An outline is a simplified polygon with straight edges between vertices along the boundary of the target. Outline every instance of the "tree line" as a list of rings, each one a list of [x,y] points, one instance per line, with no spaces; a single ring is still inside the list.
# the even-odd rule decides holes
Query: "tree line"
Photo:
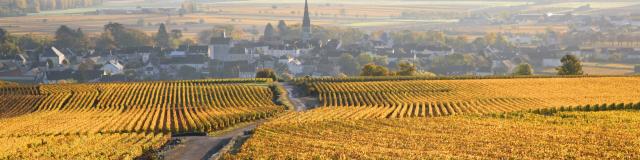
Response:
[[[180,44],[189,43],[196,43],[191,40],[182,40],[182,31],[177,29],[170,30],[163,24],[160,25],[157,33],[149,35],[140,30],[125,27],[122,23],[109,23],[104,26],[103,32],[97,36],[87,36],[81,28],[74,28],[64,25],[60,26],[56,31],[54,37],[44,36],[39,36],[31,34],[19,35],[12,35],[6,30],[0,27],[0,58],[13,57],[24,53],[38,54],[42,52],[44,48],[54,46],[61,49],[68,49],[78,53],[87,53],[91,50],[106,52],[126,48],[136,47],[153,46],[165,50],[175,48]]]
[[[104,0],[0,0],[0,16],[16,16],[23,15],[27,13],[39,13],[40,11],[55,10],[62,10],[67,9],[78,8],[89,7],[102,4]]]

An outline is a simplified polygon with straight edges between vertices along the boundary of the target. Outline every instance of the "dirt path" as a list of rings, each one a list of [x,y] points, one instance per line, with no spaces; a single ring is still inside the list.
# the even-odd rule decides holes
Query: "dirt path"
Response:
[[[310,105],[308,104],[314,104],[312,98],[310,101],[310,97],[306,97],[302,97],[301,91],[297,90],[295,86],[291,84],[287,83],[282,83],[283,87],[287,90],[289,97],[290,100],[296,108],[296,111],[300,112],[305,111],[311,109]]]
[[[171,160],[206,160],[219,152],[223,147],[229,143],[232,138],[236,136],[243,135],[245,131],[253,130],[263,121],[258,121],[241,128],[236,129],[219,136],[214,137],[204,136],[197,136],[175,137],[172,139],[179,139],[180,143],[170,150],[164,154],[164,159]]]
[[[207,136],[195,136],[175,137],[172,139],[179,139],[180,143],[168,151],[163,154],[164,159],[173,160],[206,160],[219,153],[221,149],[225,147],[230,142],[233,137],[243,135],[245,131],[253,130],[260,124],[264,122],[264,120],[254,122],[246,126],[227,132],[222,135],[213,137]],[[305,97],[294,85],[287,83],[282,83],[283,87],[287,90],[289,98],[295,107],[296,111],[300,112],[313,109],[309,106],[313,106],[317,105],[317,98],[309,97]]]

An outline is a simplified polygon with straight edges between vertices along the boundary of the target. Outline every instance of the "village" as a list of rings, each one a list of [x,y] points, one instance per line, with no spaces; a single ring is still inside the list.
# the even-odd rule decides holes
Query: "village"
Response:
[[[532,34],[501,32],[472,37],[464,34],[439,31],[418,32],[414,31],[382,31],[366,33],[355,29],[343,29],[337,34],[327,29],[313,25],[309,15],[309,9],[306,5],[301,24],[288,25],[281,21],[277,25],[267,24],[260,39],[249,40],[243,39],[235,39],[223,29],[216,31],[206,43],[181,43],[173,47],[163,47],[159,45],[144,45],[117,47],[102,49],[95,47],[84,50],[76,50],[59,46],[53,44],[21,49],[18,53],[10,54],[4,53],[0,60],[0,80],[48,84],[85,82],[113,82],[155,80],[192,79],[213,77],[226,78],[251,78],[256,76],[256,72],[262,69],[272,69],[282,78],[307,76],[314,77],[332,77],[360,75],[361,67],[367,64],[373,64],[395,70],[402,63],[409,63],[416,66],[417,73],[423,75],[510,75],[518,65],[527,64],[532,66],[536,74],[555,74],[552,69],[561,65],[561,58],[566,55],[573,55],[595,67],[610,69],[624,69],[625,71],[616,74],[629,74],[640,73],[640,67],[636,66],[640,61],[640,21],[629,16],[597,16],[564,14],[523,14],[511,16],[507,19],[497,20],[487,16],[470,16],[460,20],[457,25],[504,24],[543,24],[566,25],[570,30],[563,32],[549,30],[544,33]],[[622,30],[626,32],[609,32]]]

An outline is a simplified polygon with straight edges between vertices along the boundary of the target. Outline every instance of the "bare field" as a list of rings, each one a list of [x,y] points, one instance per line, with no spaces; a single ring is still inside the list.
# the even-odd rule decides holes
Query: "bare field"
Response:
[[[117,8],[124,9],[132,6],[151,7],[175,7],[174,2],[164,2],[152,3],[136,0],[124,0],[120,1],[111,1],[100,7],[44,12],[24,17],[12,17],[0,18],[0,26],[15,34],[24,34],[28,33],[41,34],[51,34],[61,25],[65,25],[82,28],[86,33],[94,34],[101,32],[104,24],[111,22],[116,22],[124,24],[128,27],[140,29],[146,32],[156,32],[158,23],[169,23],[170,29],[181,29],[186,37],[195,36],[198,32],[211,28],[215,25],[233,25],[247,29],[254,28],[259,31],[268,23],[275,23],[279,20],[284,20],[289,24],[299,24],[302,18],[303,4],[297,1],[279,1],[275,4],[271,1],[257,0],[201,3],[199,8],[203,13],[188,14],[182,17],[175,15],[152,14],[140,15],[85,15],[80,13],[93,11],[100,8]],[[410,29],[421,29],[427,26],[452,23],[458,20],[445,17],[407,17],[401,18],[403,12],[425,16],[465,12],[480,7],[519,5],[520,3],[506,2],[479,3],[475,1],[461,1],[457,2],[437,1],[414,1],[398,3],[397,1],[382,0],[370,1],[338,1],[324,0],[310,2],[310,11],[314,25],[349,27],[360,28],[366,30],[374,30],[387,29],[391,30]],[[139,20],[144,20],[144,25],[137,25]],[[201,19],[205,23],[199,23]]]
[[[86,33],[95,34],[102,31],[102,26],[109,22],[116,22],[124,24],[128,27],[139,29],[151,33],[156,31],[159,23],[169,23],[170,29],[180,29],[188,37],[192,37],[202,30],[210,29],[215,25],[234,25],[241,28],[249,29],[253,28],[261,32],[267,23],[275,23],[279,20],[284,20],[289,24],[297,24],[301,22],[303,11],[303,4],[301,0],[283,0],[274,2],[270,0],[247,0],[211,1],[199,3],[198,9],[203,13],[188,14],[181,17],[177,15],[152,14],[138,15],[85,15],[80,13],[93,11],[100,8],[121,9],[131,9],[138,5],[143,8],[156,7],[175,7],[180,5],[176,1],[164,0],[149,2],[142,0],[115,0],[98,7],[44,12],[24,17],[12,17],[0,18],[0,26],[16,34],[32,33],[37,34],[51,34],[61,25],[65,25],[82,28]],[[311,17],[314,25],[360,28],[365,31],[386,30],[450,30],[465,33],[505,32],[534,34],[544,32],[549,29],[559,32],[566,32],[568,28],[562,25],[504,25],[462,26],[457,24],[457,17],[465,15],[480,10],[492,10],[492,8],[508,8],[512,6],[526,6],[525,8],[533,9],[557,7],[573,8],[592,3],[564,2],[558,5],[548,4],[532,5],[525,2],[493,1],[488,2],[484,1],[465,0],[451,1],[434,0],[430,1],[404,1],[400,2],[391,0],[351,0],[347,1],[333,0],[312,0],[310,4]],[[593,3],[592,7],[598,9],[608,9],[633,5],[640,2],[616,2],[611,5],[604,5],[600,3]],[[144,20],[144,25],[137,25],[138,20]],[[258,35],[249,35],[248,37],[257,38]],[[201,19],[205,23],[200,23]]]
[[[583,65],[583,70],[585,74],[592,75],[627,75],[635,73],[633,68],[615,66],[615,65],[610,66],[608,65],[605,66],[601,65]],[[555,74],[558,72],[553,68],[548,68],[543,71],[543,73],[548,74]]]

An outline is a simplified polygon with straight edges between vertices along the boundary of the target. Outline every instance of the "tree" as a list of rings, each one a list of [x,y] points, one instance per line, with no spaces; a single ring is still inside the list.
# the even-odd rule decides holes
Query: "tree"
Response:
[[[0,29],[0,44],[1,44],[5,43],[7,38],[9,35],[9,34],[5,29],[1,28]]]
[[[280,35],[280,37],[285,37],[289,31],[289,28],[284,20],[280,20],[277,27]]]
[[[388,57],[386,56],[375,56],[373,59],[374,63],[377,65],[384,66],[388,66],[389,64]]]
[[[110,50],[116,49],[117,48],[117,44],[114,37],[110,30],[105,30],[107,31],[103,32],[96,42],[96,49],[105,51]]]
[[[78,70],[83,71],[93,70],[97,67],[96,66],[95,62],[91,60],[86,60],[88,61],[85,61],[78,65]]]
[[[277,80],[277,76],[275,72],[274,73],[273,69],[265,68],[267,69],[261,69],[256,72],[256,78],[270,78],[275,81]]]
[[[380,66],[373,64],[368,64],[363,67],[361,72],[361,76],[385,76],[389,74],[388,71],[388,69],[386,67]]]
[[[348,53],[346,53],[341,56],[339,61],[340,65],[341,71],[348,75],[357,75],[359,71],[360,65],[358,61],[350,54]]]
[[[164,23],[161,23],[159,27],[158,31],[155,38],[155,42],[157,46],[163,49],[169,48],[171,47],[170,38],[170,37],[167,31]]]
[[[515,75],[533,75],[534,71],[532,66],[531,65],[527,63],[524,63],[519,65],[515,68],[514,69],[512,74]]]
[[[398,70],[397,75],[404,76],[413,76],[415,75],[417,70],[415,65],[411,63],[406,61],[403,61],[398,64],[399,72]]]
[[[358,62],[361,64],[368,64],[373,62],[373,58],[370,54],[366,53],[361,53],[358,57]]]
[[[572,55],[566,55],[561,59],[562,65],[555,69],[558,71],[558,75],[582,75],[584,74],[581,63],[576,56]]]
[[[81,51],[87,48],[88,43],[87,39],[81,29],[74,30],[70,28],[65,25],[61,25],[56,32],[55,37],[54,45],[59,48],[65,48],[72,49],[75,51]]]
[[[272,23],[268,23],[265,28],[264,33],[264,40],[270,41],[268,40],[273,40],[275,36],[275,31],[272,25],[270,24]]]

